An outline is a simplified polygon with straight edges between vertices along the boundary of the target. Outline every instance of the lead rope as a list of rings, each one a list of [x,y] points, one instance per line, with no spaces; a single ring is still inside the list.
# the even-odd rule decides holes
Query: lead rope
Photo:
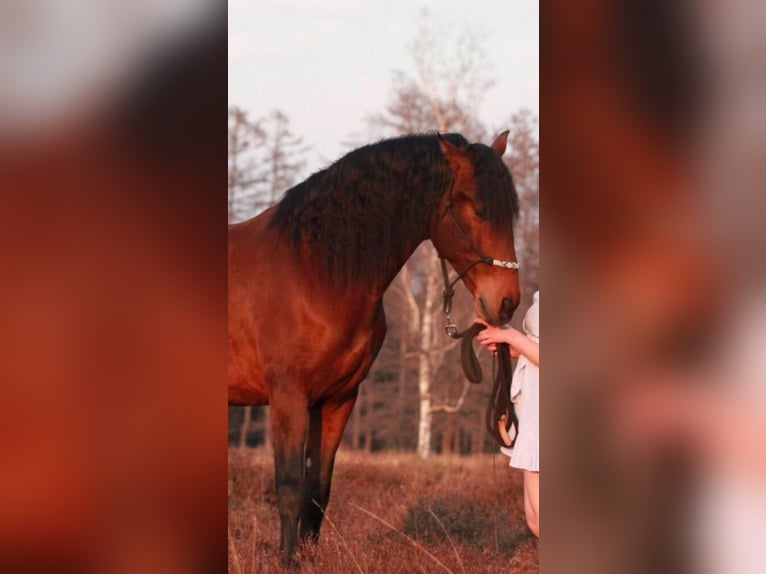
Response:
[[[510,394],[512,374],[509,345],[502,343],[497,345],[496,359],[497,363],[497,369],[495,373],[493,386],[485,414],[485,425],[489,433],[500,446],[506,446],[500,434],[498,427],[498,422],[502,416],[506,415],[506,431],[510,433],[511,428],[515,430],[510,446],[511,449],[515,444],[519,429],[519,423]],[[493,372],[495,364],[493,359]]]
[[[516,415],[514,406],[510,398],[510,389],[512,374],[508,344],[498,344],[496,357],[493,361],[493,387],[485,414],[485,425],[490,435],[500,446],[506,446],[499,432],[497,423],[502,415],[506,415],[506,429],[509,433],[515,426],[515,433],[511,443],[512,448],[518,435],[518,419]],[[483,378],[482,369],[472,345],[473,338],[486,327],[479,323],[474,323],[461,333],[451,319],[452,302],[455,292],[454,287],[457,281],[461,279],[470,268],[485,261],[480,259],[472,263],[453,280],[449,281],[449,274],[445,258],[440,257],[440,261],[445,288],[443,292],[443,309],[446,319],[445,331],[452,339],[462,339],[461,346],[461,361],[464,372],[470,383],[479,384]]]

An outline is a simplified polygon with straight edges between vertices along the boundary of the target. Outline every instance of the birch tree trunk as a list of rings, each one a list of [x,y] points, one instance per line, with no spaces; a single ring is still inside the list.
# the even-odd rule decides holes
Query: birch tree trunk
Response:
[[[430,394],[430,384],[431,380],[430,367],[428,364],[428,358],[425,352],[422,352],[419,363],[419,373],[418,380],[420,399],[417,453],[421,458],[426,459],[430,454],[432,416]]]
[[[431,433],[433,413],[432,409],[431,392],[433,369],[431,353],[434,342],[433,332],[434,322],[433,307],[439,292],[437,260],[433,253],[429,253],[426,293],[421,319],[419,337],[418,372],[419,406],[419,417],[417,451],[418,455],[425,460],[430,455],[431,445]]]
[[[406,428],[405,411],[405,394],[407,379],[407,366],[405,358],[407,350],[407,338],[402,334],[399,344],[398,379],[397,411],[398,415],[398,421],[396,433],[396,451],[404,451],[404,438],[403,429]]]

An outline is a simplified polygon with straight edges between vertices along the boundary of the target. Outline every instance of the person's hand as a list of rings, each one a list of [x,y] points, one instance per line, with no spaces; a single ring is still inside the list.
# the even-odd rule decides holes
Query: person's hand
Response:
[[[519,355],[517,340],[526,338],[524,334],[509,326],[503,327],[498,327],[492,326],[482,319],[476,319],[477,323],[483,324],[486,328],[478,333],[476,337],[480,344],[485,345],[491,352],[496,353],[498,343],[507,343],[511,348],[511,356],[516,359]]]
[[[507,415],[502,414],[497,422],[500,436],[503,442],[506,447],[511,447],[511,440],[506,427]]]

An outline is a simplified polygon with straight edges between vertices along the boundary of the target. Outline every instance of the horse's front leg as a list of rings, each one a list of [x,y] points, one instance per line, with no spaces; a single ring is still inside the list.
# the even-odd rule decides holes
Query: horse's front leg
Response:
[[[272,437],[274,454],[277,504],[280,517],[281,527],[280,550],[284,561],[292,560],[296,551],[299,519],[304,496],[304,456],[305,440],[308,417],[308,402],[306,397],[295,391],[295,387],[285,385],[273,391],[270,400],[270,409],[272,428]]]
[[[310,411],[310,422],[306,458],[306,471],[305,494],[301,516],[300,534],[303,540],[317,540],[323,517],[329,500],[335,456],[343,435],[344,430],[356,400],[358,388],[354,388],[353,393],[341,399],[328,400],[312,407]]]

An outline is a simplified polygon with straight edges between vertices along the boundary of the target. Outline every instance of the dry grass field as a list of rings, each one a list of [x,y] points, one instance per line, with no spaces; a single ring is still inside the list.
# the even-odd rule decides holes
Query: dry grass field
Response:
[[[303,549],[300,572],[308,574],[381,574],[440,573],[468,574],[491,573],[529,573],[538,571],[538,544],[527,528],[523,518],[521,474],[507,467],[507,458],[502,455],[483,455],[466,458],[438,457],[423,462],[413,454],[365,454],[345,451],[341,448],[337,458],[331,499],[318,544]],[[278,553],[279,523],[276,508],[271,453],[264,449],[246,450],[229,449],[229,572],[237,574],[279,574],[290,572],[280,564]]]

